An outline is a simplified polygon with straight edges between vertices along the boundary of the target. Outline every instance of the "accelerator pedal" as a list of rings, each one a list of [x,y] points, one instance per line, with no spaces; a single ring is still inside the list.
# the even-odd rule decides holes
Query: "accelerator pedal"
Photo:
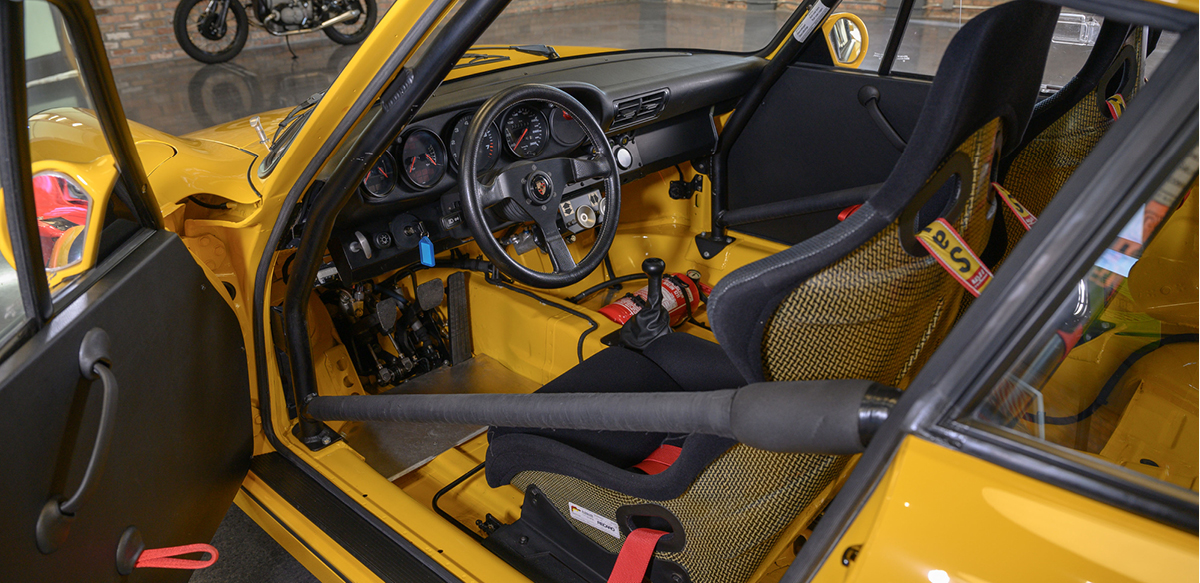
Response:
[[[466,361],[472,357],[473,347],[470,323],[469,304],[467,293],[467,272],[460,271],[450,275],[447,280],[448,286],[449,337],[450,341],[451,364],[456,365]]]

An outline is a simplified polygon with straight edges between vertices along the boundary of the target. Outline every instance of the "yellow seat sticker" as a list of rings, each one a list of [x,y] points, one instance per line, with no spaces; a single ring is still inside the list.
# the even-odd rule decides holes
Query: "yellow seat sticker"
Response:
[[[993,275],[966,243],[961,236],[945,219],[939,218],[917,234],[917,239],[945,270],[949,273],[973,295],[977,297],[987,287]]]
[[[1026,231],[1030,230],[1037,222],[1037,218],[1022,205],[1012,197],[1010,193],[998,183],[993,182],[992,185],[998,195],[1004,203],[1013,213]]]

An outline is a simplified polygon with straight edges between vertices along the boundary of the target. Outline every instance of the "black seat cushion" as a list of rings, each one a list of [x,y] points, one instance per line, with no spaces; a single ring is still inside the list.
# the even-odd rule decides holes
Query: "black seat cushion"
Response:
[[[733,440],[701,435],[684,436],[660,433],[564,430],[529,428],[492,427],[489,432],[486,474],[489,484],[495,487],[508,483],[519,471],[536,470],[572,475],[601,486],[648,499],[668,499],[679,495],[711,461],[734,444]],[[674,333],[657,339],[641,353],[618,347],[609,348],[591,357],[539,389],[538,393],[583,392],[659,392],[715,390],[740,387],[746,384],[723,350],[716,344],[688,334]],[[667,471],[651,476],[628,470],[664,443],[682,446],[680,458]]]

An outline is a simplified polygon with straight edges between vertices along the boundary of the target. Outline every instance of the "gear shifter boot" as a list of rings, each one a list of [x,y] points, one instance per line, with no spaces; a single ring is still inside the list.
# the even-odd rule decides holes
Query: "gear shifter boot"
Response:
[[[642,350],[656,339],[671,332],[669,312],[662,306],[662,279],[666,264],[659,258],[649,258],[643,261],[642,268],[648,279],[646,306],[622,326],[619,335],[621,344],[631,349]]]

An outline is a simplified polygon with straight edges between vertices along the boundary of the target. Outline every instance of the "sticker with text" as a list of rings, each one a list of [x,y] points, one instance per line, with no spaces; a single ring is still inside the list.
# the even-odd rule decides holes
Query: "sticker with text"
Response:
[[[620,531],[616,522],[608,519],[594,512],[579,506],[574,503],[569,503],[569,510],[571,518],[593,527],[616,538],[620,538]]]
[[[830,12],[830,8],[818,1],[812,6],[793,32],[793,36],[797,42],[804,43],[815,29],[819,27],[825,16]]]
[[[929,252],[945,270],[949,273],[973,295],[977,297],[985,289],[992,278],[992,274],[951,225],[945,219],[939,218],[917,234],[917,239]]]
[[[1030,230],[1037,222],[1036,216],[1015,200],[1009,192],[998,183],[993,182],[992,185],[996,192],[1003,202],[1013,213],[1026,231]]]

